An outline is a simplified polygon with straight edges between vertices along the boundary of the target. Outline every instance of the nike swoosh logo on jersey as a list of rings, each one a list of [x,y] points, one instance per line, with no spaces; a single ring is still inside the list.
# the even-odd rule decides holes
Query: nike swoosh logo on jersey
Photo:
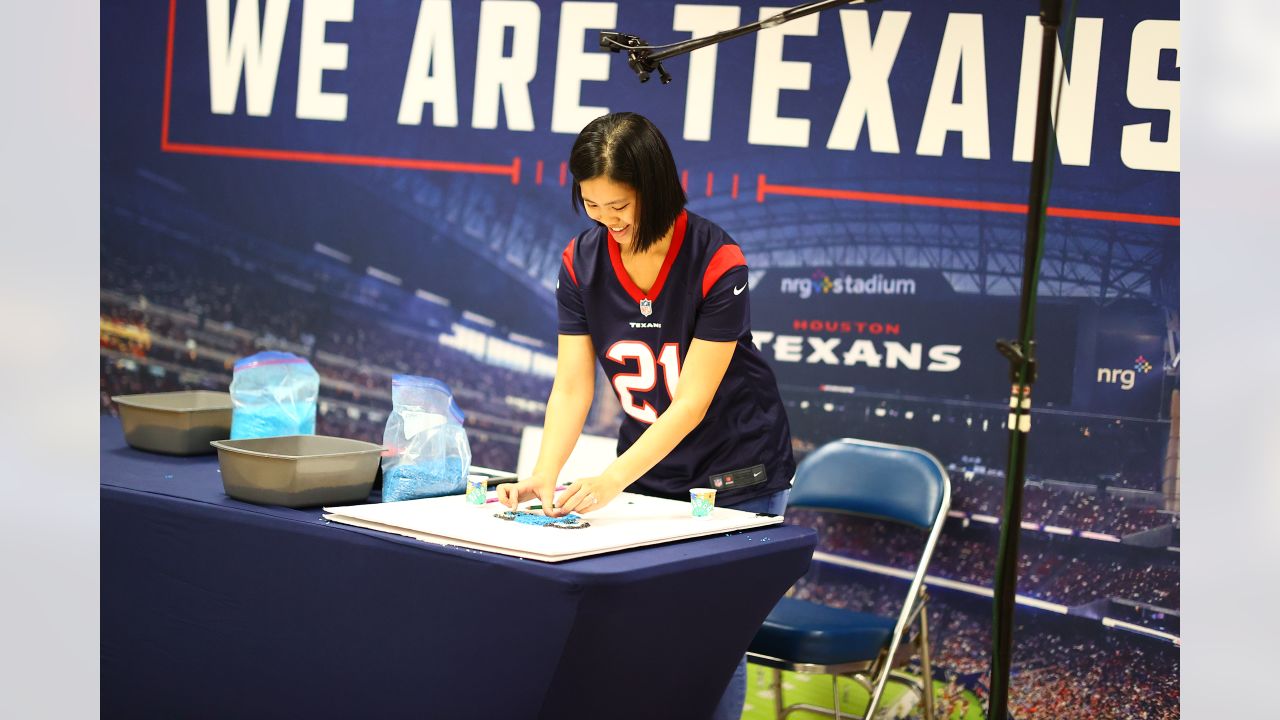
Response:
[[[733,291],[735,295],[739,295],[746,289],[747,285],[745,284],[740,287],[734,287]]]

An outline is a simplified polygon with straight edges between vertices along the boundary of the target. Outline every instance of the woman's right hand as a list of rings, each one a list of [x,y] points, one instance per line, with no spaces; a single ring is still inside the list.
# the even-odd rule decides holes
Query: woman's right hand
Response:
[[[536,498],[541,501],[544,512],[554,507],[555,487],[555,477],[535,474],[517,482],[498,485],[497,490],[498,501],[509,509],[514,510],[519,503],[531,499]]]

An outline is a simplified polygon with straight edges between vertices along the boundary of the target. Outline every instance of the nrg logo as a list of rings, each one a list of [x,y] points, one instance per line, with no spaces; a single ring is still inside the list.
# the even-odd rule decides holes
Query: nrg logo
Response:
[[[1138,372],[1147,375],[1152,369],[1152,365],[1144,356],[1140,355],[1134,360],[1132,368],[1098,368],[1097,375],[1097,383],[1120,384],[1121,388],[1126,391],[1133,389]]]

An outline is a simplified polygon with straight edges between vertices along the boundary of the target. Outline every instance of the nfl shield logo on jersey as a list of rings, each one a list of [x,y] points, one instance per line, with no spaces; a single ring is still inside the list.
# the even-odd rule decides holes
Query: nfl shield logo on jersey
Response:
[[[652,301],[648,299],[644,299],[639,303],[641,315],[647,317],[652,316]]]

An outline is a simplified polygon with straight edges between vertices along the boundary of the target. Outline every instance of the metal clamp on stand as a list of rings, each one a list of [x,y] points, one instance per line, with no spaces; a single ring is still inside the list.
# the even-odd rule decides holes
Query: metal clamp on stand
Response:
[[[1030,431],[1031,419],[1031,388],[1037,377],[1037,363],[1035,357],[1035,340],[1029,340],[1025,354],[1019,341],[996,340],[997,350],[1010,361],[1010,378],[1012,382],[1007,429],[1011,431],[1017,431],[1025,434]]]
[[[670,84],[672,78],[659,62],[651,59],[651,48],[638,36],[622,33],[605,31],[600,34],[600,46],[615,53],[627,50],[629,67],[635,72],[642,83],[648,81],[651,73],[655,70],[659,73],[661,84]]]

